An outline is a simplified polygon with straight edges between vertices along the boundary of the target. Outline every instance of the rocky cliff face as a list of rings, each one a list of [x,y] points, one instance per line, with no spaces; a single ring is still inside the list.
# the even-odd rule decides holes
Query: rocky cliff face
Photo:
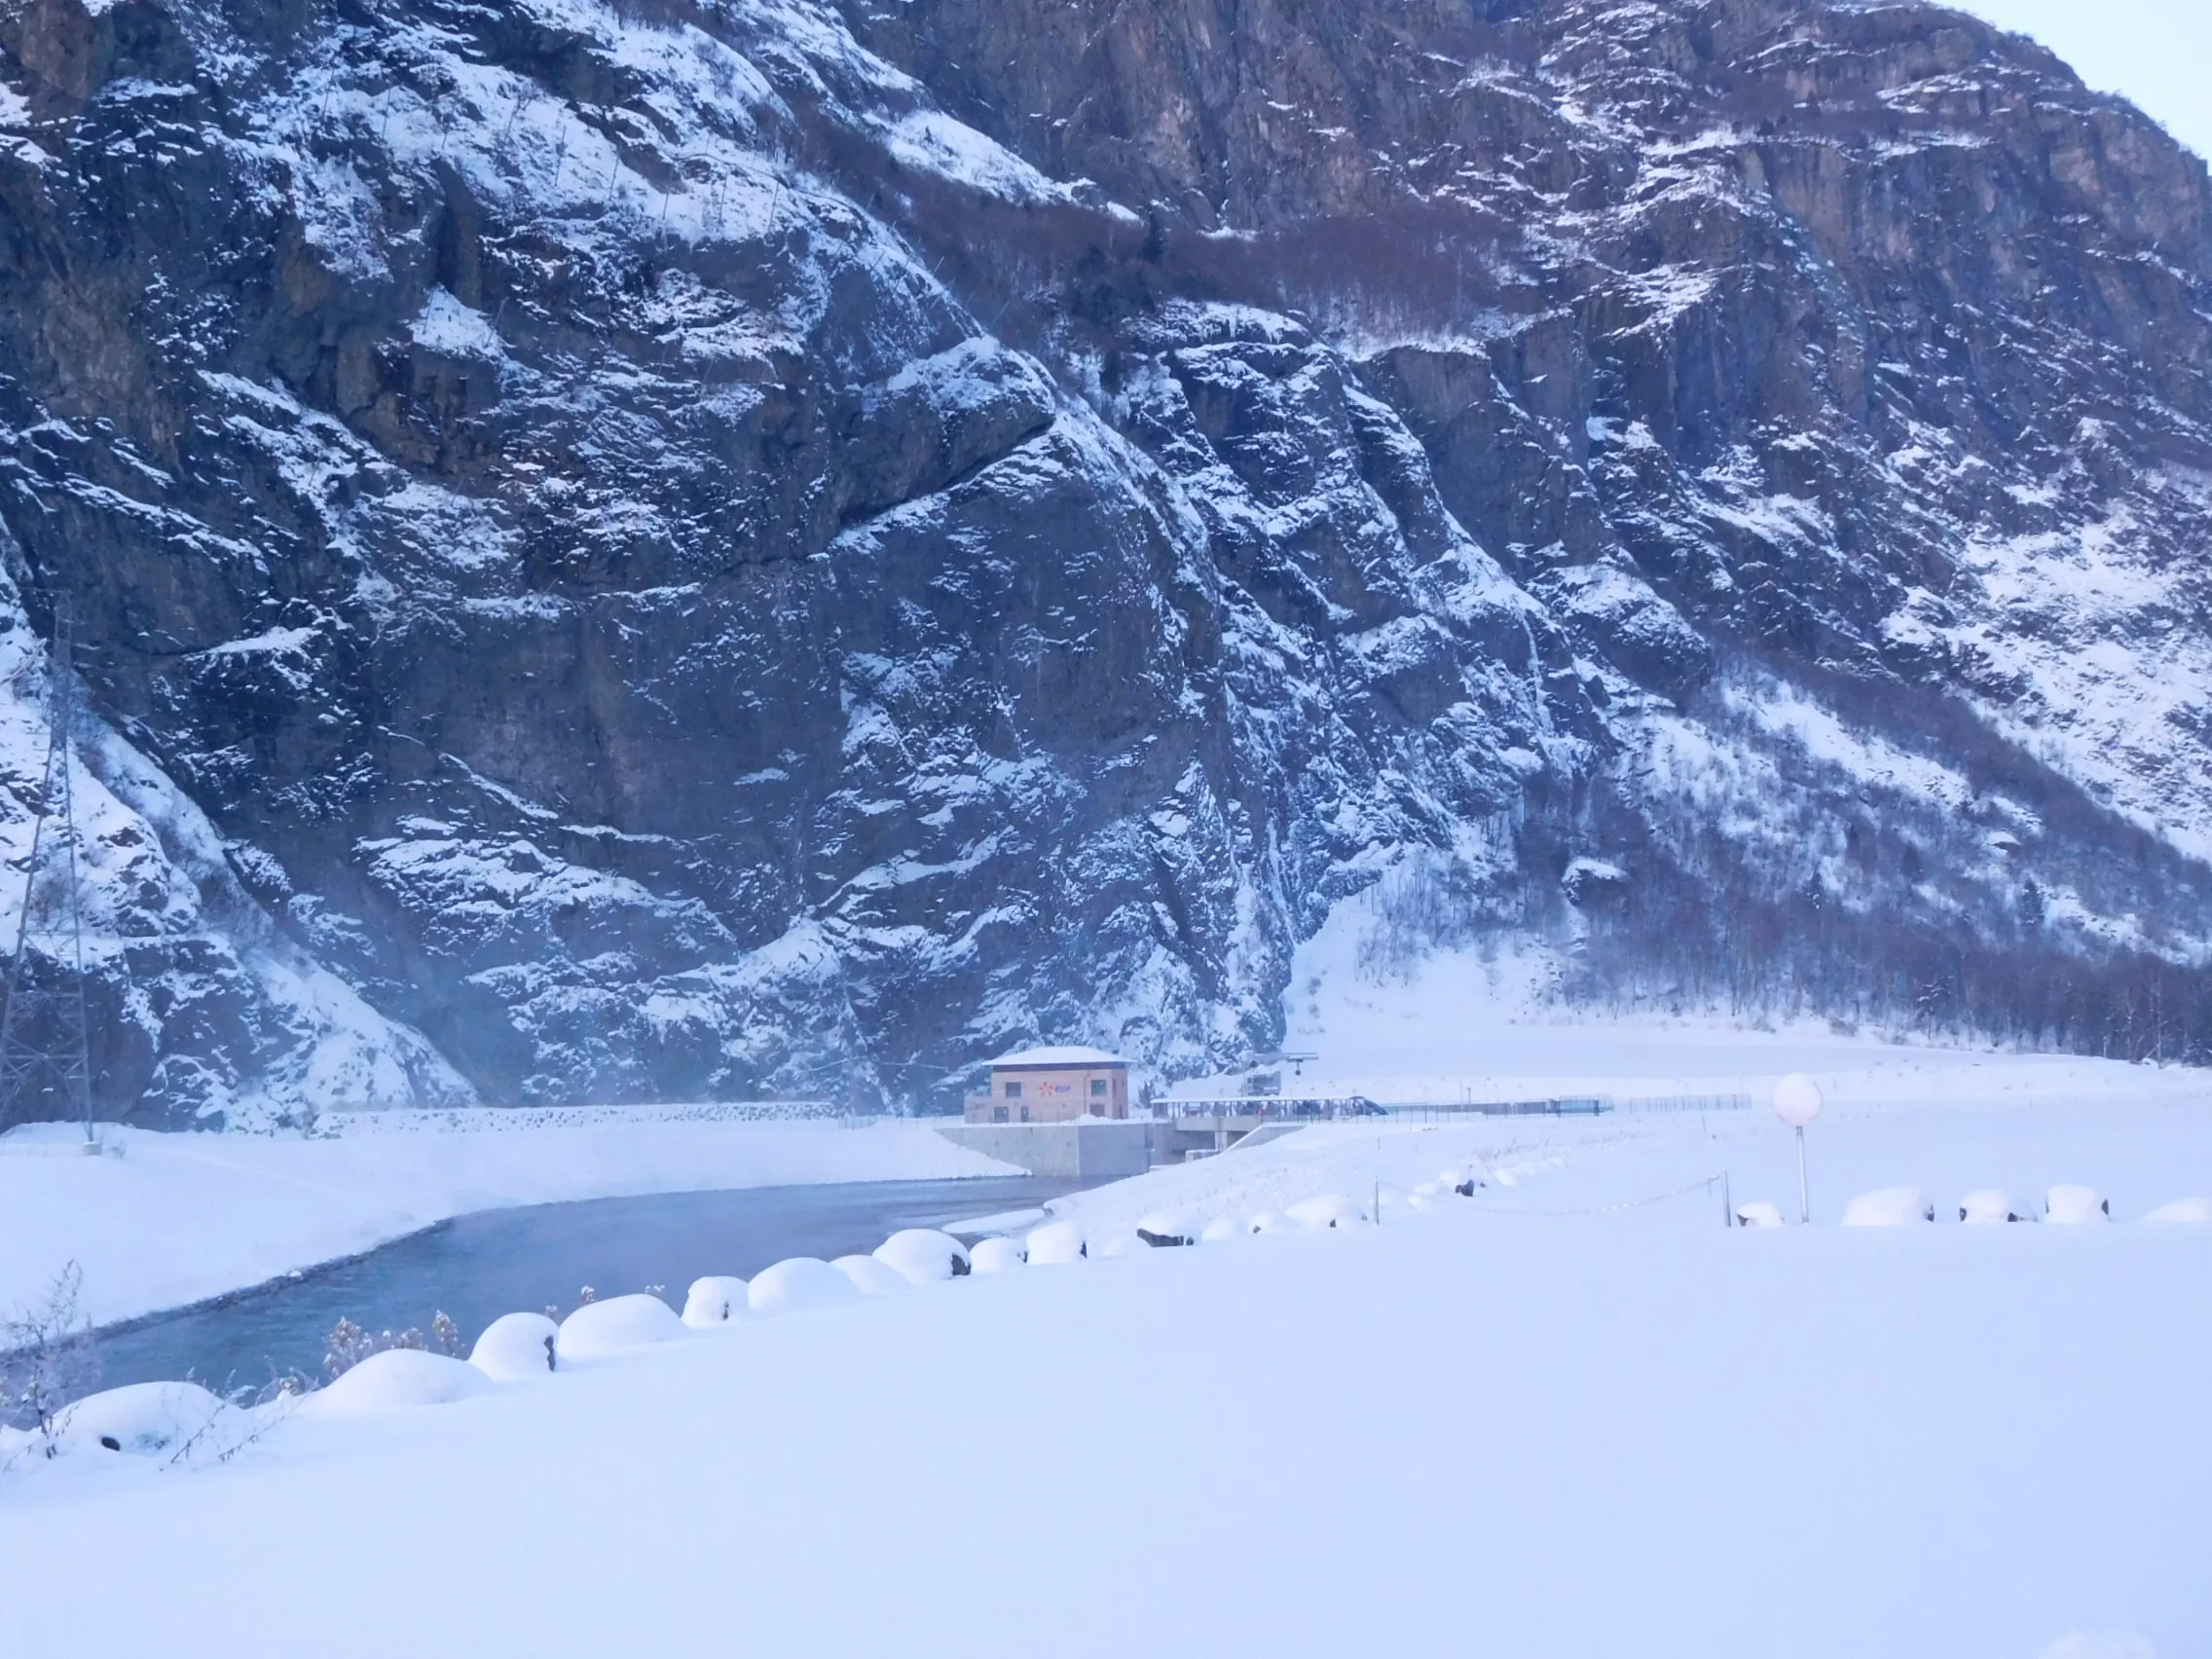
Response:
[[[1801,1009],[2153,1053],[2212,1045],[2212,196],[2202,164],[2027,44],[1926,6],[1775,0],[908,4],[6,1],[0,4],[0,508],[15,703],[1,779],[18,868],[39,771],[39,645],[57,597],[79,616],[91,764],[119,809],[95,821],[104,1104],[151,1118],[267,1112],[343,1098],[567,1099],[791,1091],[937,1101],[975,1056],[1028,1035],[1104,1040],[1169,1071],[1221,1062],[1278,1034],[1291,951],[1339,900],[1387,875],[1395,949],[1506,935],[1557,950],[1567,995]]]

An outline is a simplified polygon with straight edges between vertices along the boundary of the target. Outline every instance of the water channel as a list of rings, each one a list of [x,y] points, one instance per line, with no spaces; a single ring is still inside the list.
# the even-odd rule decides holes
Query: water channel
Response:
[[[94,1332],[92,1389],[190,1376],[218,1389],[266,1383],[275,1371],[318,1375],[330,1331],[343,1316],[372,1331],[427,1329],[441,1310],[459,1323],[464,1347],[489,1321],[509,1310],[573,1309],[585,1285],[604,1297],[658,1286],[677,1309],[690,1280],[710,1272],[750,1276],[778,1259],[866,1252],[902,1227],[938,1226],[1036,1205],[1090,1183],[1024,1177],[792,1186],[586,1200],[488,1211],[460,1217],[359,1256],[209,1303]]]

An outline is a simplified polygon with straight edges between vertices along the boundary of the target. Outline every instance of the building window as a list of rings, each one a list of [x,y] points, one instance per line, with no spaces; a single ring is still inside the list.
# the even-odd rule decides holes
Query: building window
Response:
[[[1007,1099],[1015,1099],[1021,1097],[1023,1091],[1021,1082],[1007,1082],[1004,1086],[1004,1094]]]
[[[1091,1079],[1089,1085],[1089,1093],[1094,1098],[1102,1098],[1108,1095],[1109,1089],[1108,1080],[1103,1079]]]
[[[1003,1106],[994,1109],[993,1116],[993,1122],[999,1124],[1009,1123],[1009,1109]]]
[[[1031,1121],[1030,1109],[1026,1106],[1020,1107],[1020,1122],[1027,1123]]]

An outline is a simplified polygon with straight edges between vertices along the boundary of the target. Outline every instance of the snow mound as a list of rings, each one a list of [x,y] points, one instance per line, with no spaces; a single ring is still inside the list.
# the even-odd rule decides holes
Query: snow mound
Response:
[[[485,1329],[474,1345],[467,1361],[496,1382],[513,1382],[546,1374],[554,1369],[559,1327],[543,1313],[517,1311],[500,1316]]]
[[[1413,1189],[1415,1196],[1434,1198],[1449,1196],[1472,1197],[1486,1183],[1479,1172],[1462,1168],[1448,1168],[1441,1171],[1432,1179],[1418,1185]]]
[[[748,1285],[744,1278],[728,1275],[708,1275],[695,1279],[688,1289],[682,1318],[686,1326],[697,1329],[713,1328],[729,1320],[748,1306]]]
[[[1148,1246],[1157,1247],[1188,1246],[1198,1243],[1200,1237],[1200,1227],[1196,1219],[1181,1211],[1159,1209],[1138,1220],[1135,1230],[1136,1236]]]
[[[1366,1212],[1347,1198],[1337,1194],[1325,1194],[1307,1198],[1289,1206],[1286,1213],[1290,1220],[1307,1228],[1320,1230],[1346,1228],[1369,1220]]]
[[[979,1241],[971,1251],[972,1271],[978,1275],[1012,1271],[1025,1265],[1026,1258],[1016,1240],[1003,1237],[989,1237]]]
[[[421,1349],[397,1348],[380,1351],[352,1366],[324,1388],[305,1396],[299,1410],[318,1416],[370,1415],[404,1408],[450,1403],[490,1391],[495,1385],[486,1373],[468,1362]]]
[[[1091,1255],[1103,1259],[1147,1252],[1151,1247],[1133,1232],[1116,1232],[1089,1250]]]
[[[1854,1198],[1844,1212],[1842,1225],[1848,1227],[1895,1227],[1934,1221],[1934,1207],[1917,1189],[1898,1187],[1872,1191]]]
[[[2212,1223],[2212,1199],[2193,1198],[2173,1201],[2153,1210],[2143,1217],[2143,1221],[2158,1223]]]
[[[557,1344],[560,1359],[571,1360],[600,1356],[629,1348],[671,1341],[684,1334],[683,1321],[659,1298],[643,1292],[584,1304],[560,1324]]]
[[[1263,1212],[1250,1218],[1246,1225],[1246,1231],[1253,1235],[1275,1233],[1289,1231],[1291,1224],[1275,1212]]]
[[[2050,1187],[2046,1198],[2046,1217],[2052,1224],[2071,1225],[2101,1223],[2110,1219],[2110,1205],[2096,1190],[2085,1186],[2064,1184]]]
[[[749,1283],[748,1304],[755,1312],[787,1311],[858,1300],[864,1294],[852,1279],[830,1263],[814,1257],[787,1258],[762,1271]]]
[[[167,1451],[207,1428],[234,1409],[202,1385],[187,1382],[158,1382],[133,1384],[86,1396],[67,1408],[58,1424],[58,1437],[65,1446],[92,1448],[147,1456]]]
[[[1787,1225],[1779,1205],[1767,1200],[1753,1200],[1737,1207],[1736,1218],[1740,1226],[1755,1229],[1779,1229]]]
[[[1061,1221],[1048,1224],[1031,1232],[1027,1239],[1027,1260],[1030,1265],[1060,1265],[1074,1262],[1088,1255],[1087,1244],[1083,1231],[1073,1222]]]
[[[1199,1235],[1200,1243],[1210,1243],[1228,1241],[1246,1235],[1247,1229],[1229,1217],[1216,1217],[1205,1224]]]
[[[830,1265],[845,1275],[860,1291],[871,1296],[901,1294],[912,1287],[912,1281],[877,1256],[853,1254],[834,1259]]]
[[[966,1275],[971,1270],[970,1252],[947,1233],[927,1229],[906,1229],[895,1234],[874,1251],[874,1259],[896,1272],[909,1283],[922,1284]]]
[[[1972,1225],[1998,1225],[2017,1222],[2027,1219],[2020,1208],[2014,1205],[2007,1194],[1998,1190],[1978,1190],[1965,1196],[1960,1204],[1959,1218],[1962,1223]]]

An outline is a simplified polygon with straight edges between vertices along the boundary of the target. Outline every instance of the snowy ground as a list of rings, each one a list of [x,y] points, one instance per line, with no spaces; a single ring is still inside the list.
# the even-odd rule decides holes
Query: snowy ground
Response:
[[[1728,1171],[1737,1199],[1794,1198],[1789,1138],[1766,1113],[1332,1126],[1065,1200],[1092,1255],[837,1306],[749,1317],[444,1404],[335,1419],[296,1410],[229,1460],[73,1449],[0,1475],[0,1652],[82,1656],[225,1654],[310,1631],[327,1654],[386,1654],[420,1631],[471,1654],[1116,1655],[1790,1653],[1797,1659],[2138,1659],[2212,1652],[2212,1582],[2202,1568],[2212,1468],[2212,1228],[2136,1220],[2164,1201],[2212,1191],[2212,1116],[2199,1095],[1867,1100],[1837,1105],[1813,1127],[1814,1227],[1726,1231],[1708,1176]],[[1162,1206],[1237,1222],[1330,1192],[1366,1204],[1382,1186],[1382,1221],[1111,1255],[1130,1225]],[[2003,1186],[2024,1199],[2063,1181],[2102,1187],[2112,1224],[1961,1227],[1950,1220],[1965,1190]],[[1902,1183],[1924,1188],[1946,1223],[1875,1231],[1834,1225],[1852,1192]],[[1446,1168],[1488,1175],[1473,1198],[1412,1192]]]
[[[29,1125],[0,1137],[0,1316],[29,1306],[70,1260],[82,1267],[86,1311],[99,1323],[196,1301],[358,1251],[465,1211],[568,1199],[802,1183],[1007,1174],[1008,1166],[954,1147],[921,1124],[890,1122],[850,1129],[830,1122],[732,1122],[675,1112],[407,1113],[333,1115],[325,1137],[157,1133],[104,1126],[101,1138],[122,1156],[82,1157],[80,1131],[68,1125]]]
[[[1285,1049],[1318,1054],[1283,1076],[1285,1089],[1328,1095],[1358,1093],[1391,1105],[1524,1099],[1586,1093],[1622,1099],[1747,1093],[1764,1100],[1780,1076],[1796,1070],[1818,1075],[1830,1096],[1876,1102],[1970,1097],[2013,1102],[2141,1098],[2147,1094],[2212,1097],[2212,1074],[1901,1040],[1873,1030],[1842,1033],[1820,1021],[1757,1028],[1717,1015],[1601,1019],[1548,1000],[1560,965],[1543,951],[1486,955],[1474,950],[1431,951],[1405,973],[1378,972],[1368,958],[1375,947],[1374,890],[1340,903],[1319,934],[1300,946],[1294,962]],[[1220,1092],[1239,1080],[1223,1078],[1177,1086],[1176,1093]]]
[[[1487,965],[1447,959],[1394,991],[1319,974],[1303,1010],[1321,1072],[1383,1097],[1764,1094],[1783,1070],[1811,1068],[1830,1102],[1811,1131],[1812,1227],[1727,1229],[1721,1195],[1796,1211],[1793,1143],[1765,1110],[1341,1123],[1082,1194],[1004,1224],[1083,1237],[1084,1258],[757,1315],[509,1382],[419,1354],[432,1406],[329,1393],[220,1419],[86,1404],[159,1430],[108,1452],[88,1416],[55,1459],[0,1445],[0,1654],[213,1656],[312,1633],[327,1655],[384,1655],[421,1634],[489,1659],[559,1653],[1058,1656],[1789,1653],[1793,1659],[2181,1659],[2212,1652],[2212,1578],[2202,1568],[2212,1476],[2212,1225],[2142,1220],[2173,1200],[2212,1196],[2212,1079],[2204,1074],[1686,1022],[1571,1026],[1496,993]],[[201,1293],[218,1256],[235,1281],[481,1204],[685,1186],[980,1170],[921,1125],[569,1124],[300,1141],[131,1139],[126,1159],[0,1158],[0,1263],[60,1244],[149,1301]],[[2062,1182],[2098,1188],[2113,1217],[2083,1226],[1957,1224],[1965,1194],[1999,1187],[2029,1214]],[[1839,1227],[1855,1193],[1919,1188],[1941,1225]],[[1146,1249],[1143,1226],[1228,1235],[1195,1248]]]

